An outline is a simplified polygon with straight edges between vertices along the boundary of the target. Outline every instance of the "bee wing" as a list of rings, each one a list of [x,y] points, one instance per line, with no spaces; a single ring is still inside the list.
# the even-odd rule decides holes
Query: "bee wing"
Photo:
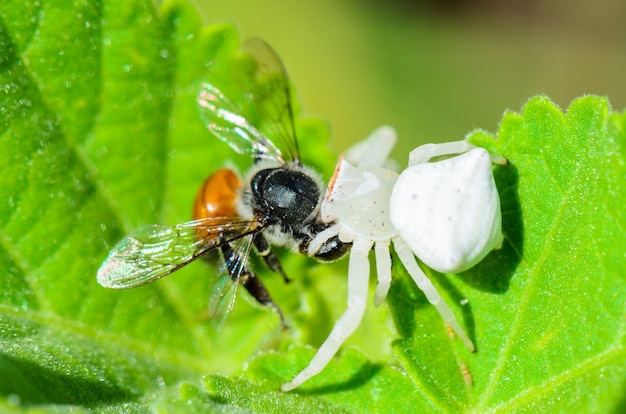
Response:
[[[254,234],[249,234],[234,241],[230,247],[234,253],[229,257],[222,256],[225,262],[220,268],[219,274],[213,286],[213,291],[209,300],[209,315],[213,320],[216,326],[219,327],[227,320],[234,307],[237,295],[241,275],[247,265]]]
[[[266,43],[260,39],[254,38],[246,42],[244,48],[256,62],[250,79],[241,86],[242,92],[252,98],[248,104],[233,104],[218,87],[209,83],[202,84],[197,100],[201,119],[212,133],[240,154],[247,154],[256,158],[273,159],[283,164],[287,161],[299,161],[299,153],[295,130],[289,80],[286,70],[276,52]]]
[[[173,226],[157,225],[145,225],[136,229],[116,244],[102,264],[97,273],[97,280],[104,287],[119,289],[131,288],[152,282],[171,273],[188,264],[202,255],[226,242],[253,233],[257,228],[256,222],[248,222],[224,223],[222,218],[212,218],[193,221]]]
[[[294,161],[299,161],[299,152],[294,122],[293,109],[291,97],[291,89],[288,74],[280,58],[274,49],[260,38],[251,38],[244,44],[244,50],[252,56],[256,63],[256,71],[254,75],[253,84],[256,89],[252,91],[254,107],[258,110],[262,123],[261,130],[281,148],[286,155],[287,160]]]
[[[227,144],[238,153],[258,157],[273,159],[279,162],[285,163],[281,151],[241,114],[241,110],[236,107],[219,89],[208,83],[203,83],[197,99],[200,116],[208,130],[219,139]]]

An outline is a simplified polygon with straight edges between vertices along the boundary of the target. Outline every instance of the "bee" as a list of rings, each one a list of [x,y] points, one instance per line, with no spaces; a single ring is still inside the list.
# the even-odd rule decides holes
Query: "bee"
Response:
[[[285,281],[289,281],[277,257],[271,250],[271,245],[287,247],[321,261],[333,261],[343,256],[350,250],[351,244],[340,241],[337,235],[329,237],[329,233],[336,234],[337,223],[323,221],[320,214],[324,193],[323,181],[314,170],[301,163],[296,135],[287,73],[278,55],[268,44],[254,37],[244,45],[256,64],[250,88],[253,106],[259,115],[255,120],[234,104],[216,87],[209,83],[202,84],[197,99],[200,117],[210,132],[238,153],[252,156],[253,164],[243,179],[230,169],[221,169],[206,179],[199,191],[194,206],[193,221],[175,225],[144,225],[134,230],[115,245],[97,272],[97,280],[104,287],[118,289],[132,288],[153,282],[212,252],[218,251],[223,260],[222,275],[210,299],[210,310],[214,317],[225,319],[233,308],[238,285],[242,285],[260,304],[274,309],[279,315],[282,326],[286,327],[284,316],[261,281],[248,266],[249,253],[253,247],[270,269],[281,274]]]

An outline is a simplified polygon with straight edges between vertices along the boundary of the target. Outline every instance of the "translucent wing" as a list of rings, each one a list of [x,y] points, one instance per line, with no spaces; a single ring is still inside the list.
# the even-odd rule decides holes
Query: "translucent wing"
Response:
[[[231,101],[218,89],[209,83],[203,83],[197,99],[201,118],[210,132],[238,153],[258,157],[273,159],[279,162],[284,163],[281,151],[244,117]]]
[[[272,159],[282,163],[289,161],[299,162],[299,155],[293,119],[293,113],[288,76],[283,64],[274,50],[262,40],[255,38],[246,42],[245,48],[255,61],[255,69],[248,82],[241,85],[241,93],[251,97],[251,103],[234,105],[215,85],[203,82],[197,99],[200,116],[206,126],[213,134],[240,154],[247,154],[257,158]]]
[[[139,227],[121,240],[111,251],[99,269],[97,275],[98,282],[105,287],[119,289],[131,288],[152,282],[171,273],[188,264],[210,250],[215,248],[227,241],[233,240],[253,233],[259,228],[255,222],[224,223],[222,218],[212,218],[193,221],[173,226],[155,225],[147,225]]]
[[[251,38],[245,43],[244,48],[254,59],[257,65],[254,82],[253,102],[259,113],[262,124],[260,129],[285,152],[288,160],[299,161],[299,151],[295,129],[291,96],[291,91],[288,74],[280,58],[274,49],[260,38]]]
[[[225,322],[232,311],[236,300],[240,277],[246,268],[254,234],[249,234],[234,241],[230,246],[233,254],[228,257],[223,257],[225,262],[220,268],[219,274],[215,281],[209,303],[209,315],[218,327]]]

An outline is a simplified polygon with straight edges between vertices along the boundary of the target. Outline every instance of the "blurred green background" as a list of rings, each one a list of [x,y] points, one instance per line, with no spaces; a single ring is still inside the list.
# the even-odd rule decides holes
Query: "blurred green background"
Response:
[[[237,24],[243,37],[260,36],[273,45],[284,61],[306,112],[326,117],[332,128],[332,148],[338,151],[363,138],[378,125],[386,123],[397,127],[400,141],[394,154],[400,162],[406,152],[421,143],[462,139],[471,129],[480,128],[494,132],[505,109],[518,111],[529,97],[545,93],[565,109],[574,97],[584,94],[607,95],[615,109],[621,110],[626,104],[626,91],[623,80],[626,69],[626,2],[619,0],[599,0],[592,2],[581,0],[526,1],[466,0],[427,1],[321,0],[314,2],[299,2],[284,0],[247,1],[241,0],[193,0],[206,23],[229,21]]]

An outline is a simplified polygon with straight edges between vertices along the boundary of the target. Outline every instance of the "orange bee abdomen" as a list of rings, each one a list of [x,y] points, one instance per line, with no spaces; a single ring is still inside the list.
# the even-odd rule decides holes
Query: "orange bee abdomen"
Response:
[[[233,217],[237,216],[237,202],[240,190],[243,185],[242,181],[236,173],[229,169],[220,169],[207,178],[204,182],[198,193],[194,204],[193,213],[193,219],[212,218],[224,217],[224,222],[231,221]]]

